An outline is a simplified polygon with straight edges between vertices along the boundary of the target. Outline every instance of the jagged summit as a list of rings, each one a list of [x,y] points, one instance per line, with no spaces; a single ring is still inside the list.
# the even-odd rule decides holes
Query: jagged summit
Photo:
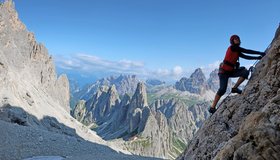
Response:
[[[132,98],[131,103],[133,103],[137,106],[141,106],[143,107],[148,106],[147,97],[146,88],[144,84],[145,83],[138,83],[136,90]]]
[[[195,73],[192,73],[190,77],[191,79],[195,79],[197,83],[197,85],[202,84],[206,81],[206,77],[205,77],[204,73],[203,73],[201,68],[197,68],[194,72]]]
[[[279,77],[280,73],[280,27],[279,27],[271,44],[266,51],[266,55],[256,66],[256,68],[252,76],[241,95],[229,97],[223,101],[215,114],[204,123],[202,127],[197,133],[188,146],[184,153],[176,159],[191,159],[195,160],[202,159],[214,159],[218,160],[227,159],[279,159],[280,155],[280,151],[279,147],[280,141],[280,130],[279,132],[280,118],[280,81]]]
[[[138,83],[141,81],[134,75],[120,75],[118,76],[112,76],[100,79],[93,83],[85,86],[81,89],[76,92],[73,92],[72,95],[72,104],[74,104],[75,105],[79,99],[87,100],[91,99],[92,95],[96,93],[100,88],[105,86],[108,87],[115,85],[115,87],[119,95],[122,96],[125,94],[127,94],[132,95],[134,92],[137,86],[137,82]],[[75,106],[70,106],[73,107]]]
[[[204,94],[208,88],[208,87],[205,75],[204,74],[200,68],[199,68],[195,70],[194,73],[191,74],[190,78],[186,78],[186,77],[181,78],[179,82],[176,82],[175,87],[177,90],[184,91],[189,91],[191,93],[200,94]]]

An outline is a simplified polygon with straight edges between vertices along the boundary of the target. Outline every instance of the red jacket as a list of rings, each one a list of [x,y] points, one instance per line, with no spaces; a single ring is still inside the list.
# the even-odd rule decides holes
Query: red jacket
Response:
[[[261,57],[257,57],[249,56],[242,53],[256,54],[260,55],[264,55],[265,53],[257,51],[245,49],[240,47],[239,45],[230,45],[232,46],[228,47],[225,57],[223,61],[220,66],[220,73],[227,72],[233,72],[236,67],[240,57],[251,60],[254,59],[261,59]]]
[[[236,51],[232,51],[231,47],[232,46],[228,47],[225,57],[223,61],[223,63],[221,67],[223,70],[228,71],[233,71],[235,66],[236,66],[236,64],[239,59],[239,53]]]

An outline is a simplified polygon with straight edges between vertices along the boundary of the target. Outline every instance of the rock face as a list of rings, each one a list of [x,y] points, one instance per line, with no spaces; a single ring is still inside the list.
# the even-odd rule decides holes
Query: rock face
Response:
[[[68,112],[70,112],[69,103],[69,85],[67,77],[63,75],[58,78],[57,77],[52,59],[48,54],[47,49],[42,44],[38,44],[35,40],[34,34],[27,31],[25,26],[20,21],[17,14],[14,9],[12,2],[4,3],[1,7],[1,15],[0,20],[1,24],[0,29],[0,46],[1,80],[0,78],[1,86],[1,94],[3,99],[6,95],[3,94],[13,93],[9,99],[19,99],[15,96],[21,97],[22,103],[28,103],[29,106],[36,105],[34,98],[37,95],[33,95],[34,92],[30,91],[33,88],[39,88],[43,90],[48,97],[58,102],[61,107]],[[23,85],[27,83],[30,85],[30,90],[26,89]],[[18,85],[17,81],[21,80],[21,85]]]
[[[219,160],[226,159],[279,159],[280,155],[280,131],[279,127],[280,123],[280,81],[279,77],[280,73],[280,29],[279,27],[271,44],[266,51],[266,56],[256,65],[256,69],[244,90],[242,94],[238,96],[233,96],[225,99],[220,107],[214,115],[204,123],[201,129],[197,133],[183,154],[177,159],[215,159]]]
[[[107,90],[99,91],[93,96],[93,98],[86,102],[84,108],[79,105],[75,107],[73,116],[77,119],[88,125],[94,123],[100,126],[97,130],[98,134],[102,136],[104,139],[125,138],[129,138],[143,131],[144,126],[145,128],[146,121],[150,113],[147,102],[147,95],[145,87],[143,83],[139,83],[133,96],[131,99],[126,93],[121,102],[120,101],[119,97],[114,85]],[[85,112],[82,111],[86,108]]]
[[[208,86],[206,82],[206,78],[201,69],[199,68],[197,69],[196,69],[194,73],[190,76],[190,78],[183,77],[179,82],[176,82],[175,87],[177,89],[183,91],[189,91],[190,93],[201,94],[205,93],[205,92],[208,88]]]

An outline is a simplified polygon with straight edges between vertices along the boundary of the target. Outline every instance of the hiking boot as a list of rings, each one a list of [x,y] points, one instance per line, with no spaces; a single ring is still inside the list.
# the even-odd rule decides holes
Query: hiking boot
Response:
[[[241,94],[242,92],[243,91],[237,88],[232,88],[231,93],[236,93]]]
[[[215,108],[210,107],[208,111],[212,114],[214,114],[215,113],[217,109]]]

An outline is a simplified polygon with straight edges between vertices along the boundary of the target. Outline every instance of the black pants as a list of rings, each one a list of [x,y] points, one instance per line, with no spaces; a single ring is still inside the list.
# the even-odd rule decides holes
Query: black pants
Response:
[[[228,79],[232,77],[242,77],[246,79],[248,79],[249,73],[249,72],[245,67],[241,67],[237,69],[232,72],[226,72],[217,74],[219,75],[220,87],[218,91],[217,92],[218,95],[221,96],[225,94],[227,87],[228,83]]]

